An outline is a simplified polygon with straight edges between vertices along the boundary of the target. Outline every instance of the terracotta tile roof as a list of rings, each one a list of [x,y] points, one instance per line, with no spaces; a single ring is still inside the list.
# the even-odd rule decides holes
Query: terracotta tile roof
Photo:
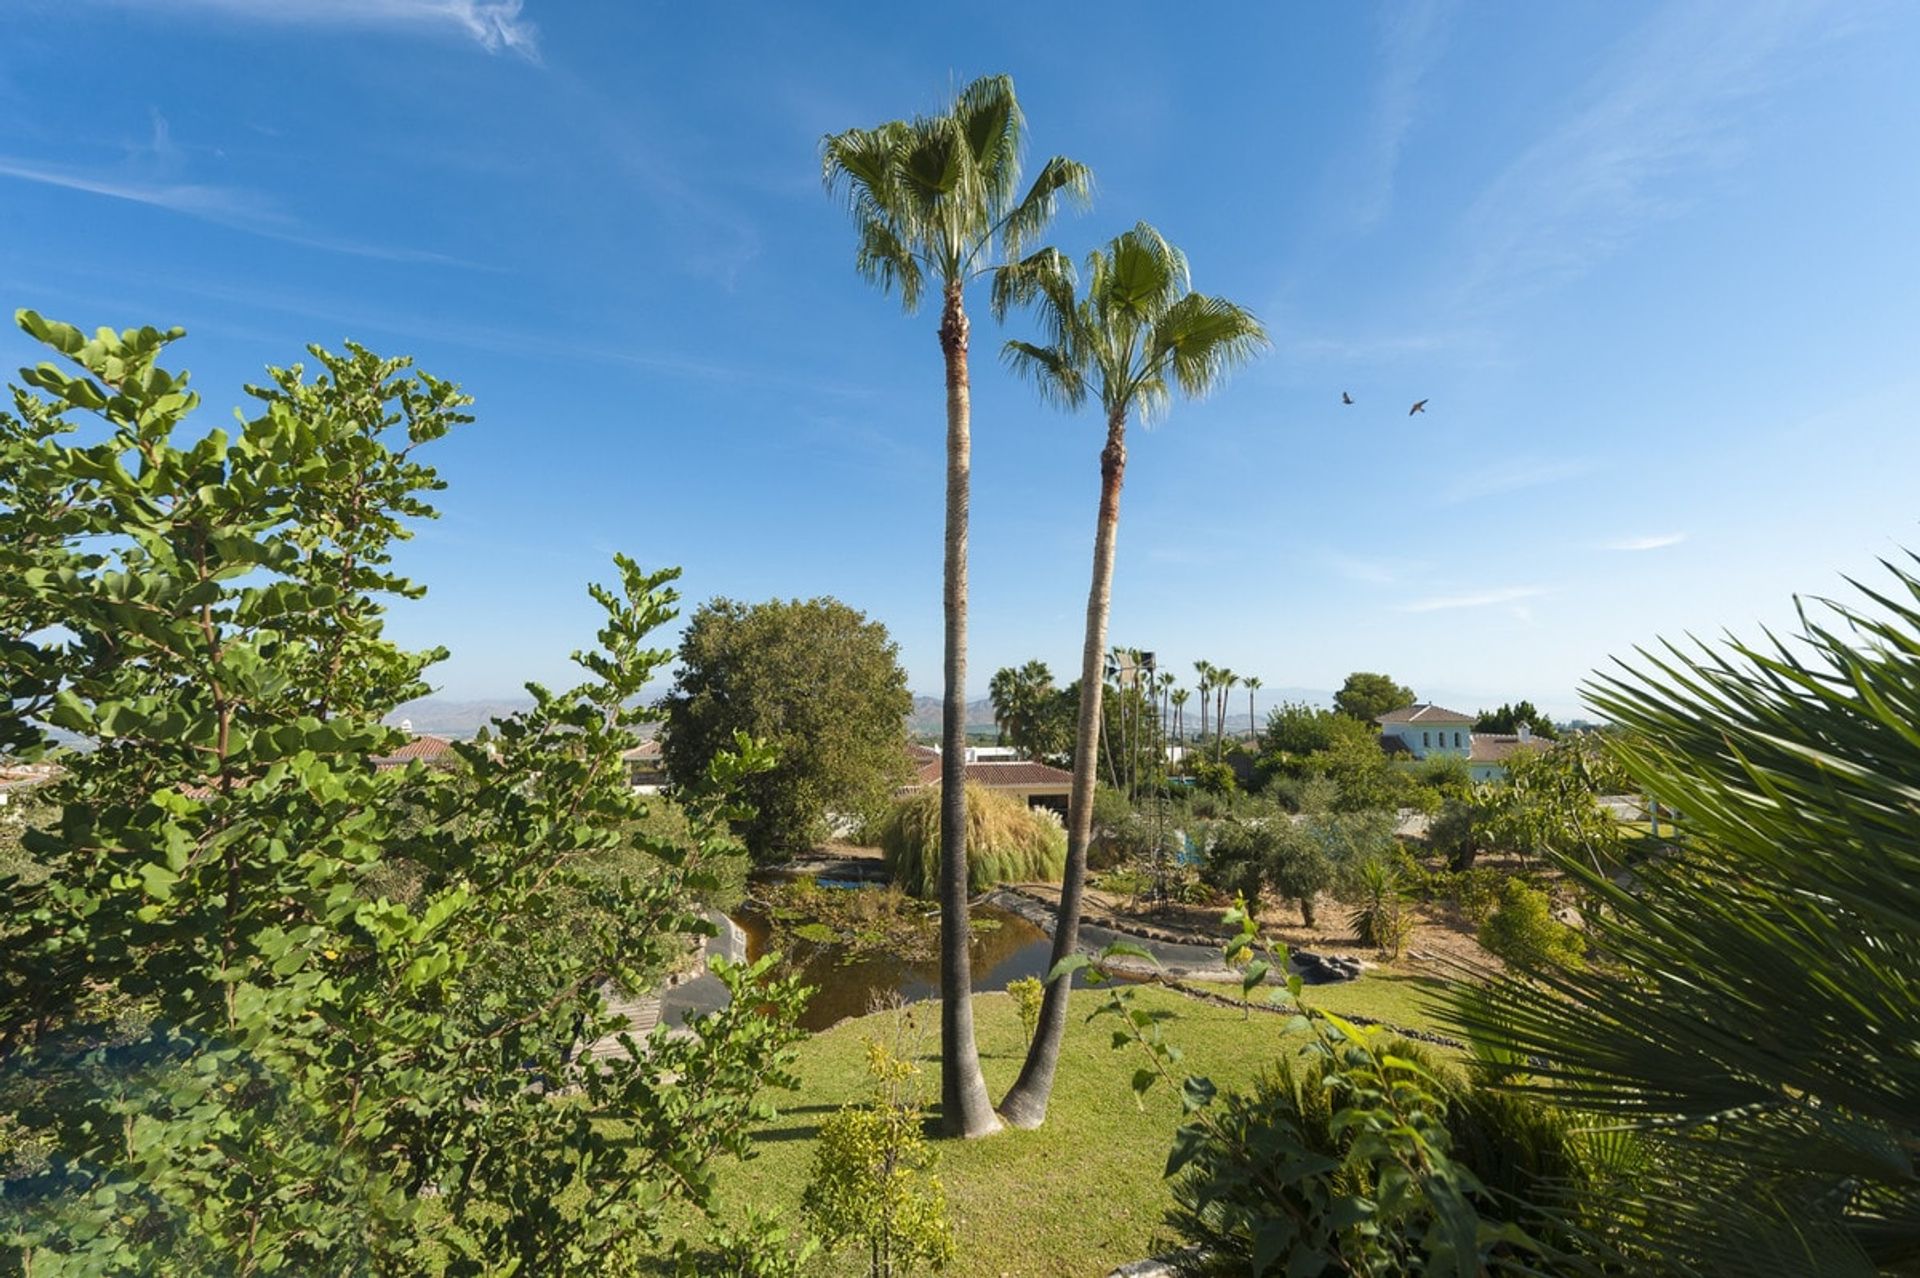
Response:
[[[1071,786],[1072,772],[1033,761],[1002,762],[969,763],[965,765],[965,781],[993,788],[1035,789]],[[920,785],[938,784],[941,779],[941,761],[937,756],[931,760],[921,763],[917,769]]]
[[[1477,716],[1454,711],[1431,703],[1414,703],[1390,711],[1375,718],[1375,722],[1382,725],[1418,723],[1434,724],[1441,723],[1473,723]]]
[[[909,743],[906,748],[910,760],[916,767],[930,761],[938,761],[941,756],[940,751],[931,747],[915,743]]]
[[[1516,734],[1472,733],[1471,738],[1471,749],[1468,757],[1470,763],[1495,763],[1502,762],[1518,750],[1544,750],[1550,743],[1547,739],[1536,736],[1524,741]]]
[[[451,739],[427,734],[420,734],[413,737],[391,754],[373,758],[376,768],[385,769],[402,767],[416,760],[432,764],[440,762],[452,763],[456,757]]]
[[[622,753],[623,760],[630,762],[654,762],[663,759],[663,742],[656,737]]]

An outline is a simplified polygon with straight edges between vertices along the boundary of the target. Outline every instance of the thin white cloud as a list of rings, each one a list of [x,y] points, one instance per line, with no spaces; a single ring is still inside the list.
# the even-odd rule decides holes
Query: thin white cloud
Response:
[[[334,236],[310,228],[249,192],[229,187],[183,182],[145,180],[116,173],[98,173],[0,155],[0,177],[80,192],[164,209],[261,237],[337,253],[380,260],[473,266],[444,254],[372,244]]]
[[[1602,548],[1610,551],[1635,552],[1651,551],[1677,545],[1687,540],[1688,534],[1684,532],[1628,537],[1602,543]]]
[[[1550,460],[1518,458],[1507,460],[1456,478],[1442,490],[1444,501],[1456,504],[1559,482],[1591,472],[1595,463],[1581,459]]]
[[[1510,587],[1472,593],[1430,597],[1401,605],[1399,611],[1411,613],[1425,613],[1439,611],[1477,608],[1514,603],[1521,600],[1537,597],[1547,592],[1541,587]]]
[[[1827,6],[1781,0],[1755,0],[1737,5],[1697,3],[1664,7],[1613,57],[1607,60],[1577,95],[1571,115],[1540,137],[1489,184],[1466,215],[1469,264],[1465,292],[1478,301],[1495,302],[1576,277],[1645,228],[1684,209],[1745,147],[1742,125],[1751,105],[1790,72],[1804,67],[1820,43],[1844,25]]]
[[[124,7],[136,7],[148,13],[164,9],[209,11],[229,17],[290,25],[320,25],[407,28],[464,36],[491,52],[512,52],[536,63],[539,59],[538,29],[522,17],[522,0],[112,0]]]
[[[1377,224],[1391,208],[1399,162],[1409,135],[1421,117],[1422,85],[1446,44],[1442,20],[1448,7],[1439,0],[1426,0],[1388,10],[1381,41],[1380,68],[1374,87],[1372,113],[1365,142],[1358,152],[1360,171],[1351,186],[1355,200],[1351,215],[1362,229]]]

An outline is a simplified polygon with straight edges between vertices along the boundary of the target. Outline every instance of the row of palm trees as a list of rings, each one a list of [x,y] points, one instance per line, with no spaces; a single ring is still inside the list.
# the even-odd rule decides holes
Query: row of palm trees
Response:
[[[1252,313],[1226,299],[1193,292],[1186,257],[1143,221],[1084,258],[1084,279],[1066,253],[1034,246],[1063,200],[1085,204],[1093,186],[1087,167],[1063,156],[1049,158],[1029,186],[1020,184],[1025,122],[1010,77],[992,76],[973,81],[938,113],[830,135],[822,141],[823,181],[854,217],[857,271],[914,312],[930,287],[940,290],[939,338],[946,383],[945,609],[941,868],[942,1114],[948,1133],[971,1137],[997,1130],[1001,1118],[1027,1128],[1044,1121],[1067,1018],[1068,982],[1050,985],[1023,1070],[995,1115],[980,1070],[971,1014],[964,791],[968,520],[971,439],[968,288],[985,283],[995,319],[1025,308],[1037,324],[1039,339],[1006,341],[1002,358],[1047,401],[1068,410],[1095,403],[1104,427],[1070,807],[1068,861],[1053,949],[1055,963],[1076,952],[1091,823],[1109,609],[1128,425],[1163,412],[1176,392],[1198,398],[1268,343]]]

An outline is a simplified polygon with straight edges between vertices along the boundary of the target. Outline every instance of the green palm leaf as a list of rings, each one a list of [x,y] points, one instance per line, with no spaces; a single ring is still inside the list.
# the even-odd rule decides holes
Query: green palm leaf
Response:
[[[1648,1215],[1665,1254],[1702,1272],[1747,1272],[1758,1239],[1780,1253],[1767,1272],[1868,1272],[1920,1263],[1920,730],[1920,584],[1909,561],[1888,565],[1897,587],[1864,593],[1873,611],[1829,602],[1821,620],[1804,607],[1799,635],[1758,644],[1666,645],[1588,685],[1589,701],[1625,731],[1612,748],[1639,786],[1679,817],[1679,847],[1635,866],[1630,879],[1615,881],[1566,856],[1560,867],[1589,893],[1592,941],[1604,960],[1583,971],[1500,979],[1487,999],[1456,1010],[1464,1030],[1535,1066],[1523,1085],[1605,1123],[1638,1126],[1654,1139],[1659,1157],[1649,1185],[1683,1207]]]

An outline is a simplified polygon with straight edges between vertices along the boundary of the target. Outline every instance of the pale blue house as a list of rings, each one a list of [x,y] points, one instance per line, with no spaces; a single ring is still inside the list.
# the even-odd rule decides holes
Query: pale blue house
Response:
[[[1546,741],[1534,737],[1524,725],[1517,734],[1475,733],[1473,727],[1476,717],[1430,703],[1415,703],[1388,712],[1375,718],[1381,730],[1380,745],[1388,754],[1420,761],[1436,757],[1454,757],[1466,760],[1473,782],[1505,778],[1507,760],[1517,749],[1544,750]]]

